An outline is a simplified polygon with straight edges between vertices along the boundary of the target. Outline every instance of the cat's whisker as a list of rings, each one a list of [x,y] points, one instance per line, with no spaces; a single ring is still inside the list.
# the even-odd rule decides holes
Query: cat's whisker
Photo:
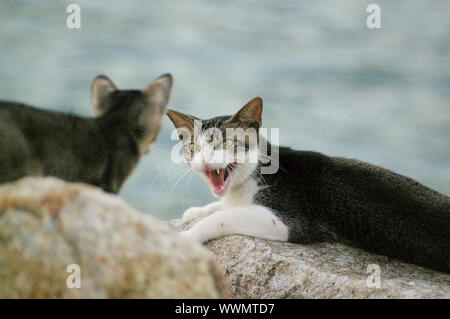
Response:
[[[159,190],[158,197],[162,196],[164,189],[174,180],[172,179],[178,178],[177,182],[170,187],[171,191],[179,181],[181,179],[180,176],[183,177],[186,173],[190,171],[190,168],[183,168],[184,166],[179,165],[175,165],[175,166],[177,170],[175,172],[174,167],[174,166],[171,167],[171,171],[167,178],[167,180],[160,186]],[[168,191],[164,201],[162,202],[166,203],[169,195],[172,192]]]
[[[183,191],[183,202],[185,202],[186,196],[186,192],[192,181],[192,176],[194,176],[193,172],[191,169],[191,174],[189,174],[189,178],[187,183],[186,183],[184,188]]]
[[[177,186],[181,181],[182,180],[187,176],[188,176],[192,177],[193,173],[193,172],[189,167],[178,179],[174,184],[171,189],[172,190],[174,191]],[[166,204],[169,199],[169,197],[172,192],[168,192],[167,196],[166,197],[165,202]],[[184,197],[186,189],[187,188],[184,188],[183,195],[183,200],[184,202]]]
[[[168,200],[170,195],[172,194],[177,185],[181,180],[184,177],[191,172],[191,169],[189,167],[185,169],[175,177],[179,176],[177,180],[171,185],[170,190],[171,191],[168,191],[166,196],[163,202],[166,203],[167,203]]]
[[[240,178],[241,179],[241,183],[245,181],[244,180],[242,176],[238,171],[239,170],[235,169],[231,170],[226,167],[225,166],[225,170],[226,170],[228,174],[232,174],[230,173],[233,172],[237,174]]]
[[[170,173],[166,175],[166,181],[161,185],[160,186],[157,193],[157,197],[163,196],[162,195],[163,191],[166,187],[172,180],[178,176],[179,176],[180,172],[179,168],[177,167],[178,170],[175,170],[174,167],[171,167],[169,172]],[[181,174],[184,173],[184,169],[181,173]]]
[[[152,191],[152,189],[158,179],[163,176],[166,172],[170,172],[172,171],[171,169],[173,164],[169,162],[161,164],[161,167],[158,167],[159,171],[155,178],[153,180],[149,187],[149,193],[153,192]]]
[[[264,184],[264,187],[260,187],[260,189],[270,188],[268,187],[270,187],[267,183],[265,179],[261,173],[256,169],[252,171],[251,175],[258,183],[260,182]],[[251,165],[248,163],[247,163],[243,163],[247,166]],[[257,174],[259,175],[254,175]],[[270,189],[269,192],[270,194]]]

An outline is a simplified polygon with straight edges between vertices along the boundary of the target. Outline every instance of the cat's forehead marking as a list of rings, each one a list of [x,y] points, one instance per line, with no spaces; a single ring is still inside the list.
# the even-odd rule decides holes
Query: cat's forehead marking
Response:
[[[223,129],[226,123],[226,121],[232,116],[219,116],[221,117],[216,117],[211,119],[205,120],[202,121],[202,131],[205,131],[212,128],[216,128]]]

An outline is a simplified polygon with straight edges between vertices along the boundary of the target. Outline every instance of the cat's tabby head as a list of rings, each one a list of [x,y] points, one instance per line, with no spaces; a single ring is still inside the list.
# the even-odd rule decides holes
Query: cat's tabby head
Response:
[[[97,76],[94,80],[91,87],[91,100],[95,116],[99,118],[104,118],[111,126],[110,130],[115,130],[118,126],[122,127],[126,127],[129,132],[135,136],[139,149],[141,155],[149,152],[152,144],[157,137],[161,128],[161,121],[168,102],[173,81],[171,74],[164,74],[153,81],[147,87],[142,90],[118,90],[111,80],[107,77],[102,75]]]
[[[259,129],[262,121],[262,99],[258,97],[253,99],[244,106],[235,114],[231,116],[221,116],[206,120],[201,120],[196,117],[172,110],[168,110],[167,114],[179,132],[179,136],[183,143],[183,151],[184,157],[191,168],[205,178],[215,196],[223,196],[231,188],[239,186],[251,176],[255,170],[258,162]]]

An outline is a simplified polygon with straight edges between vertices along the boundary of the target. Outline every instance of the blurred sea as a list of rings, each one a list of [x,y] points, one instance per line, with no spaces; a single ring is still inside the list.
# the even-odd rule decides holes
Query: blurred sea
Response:
[[[0,2],[0,99],[17,100],[37,106],[87,116],[91,115],[89,86],[97,74],[106,74],[121,88],[142,88],[158,75],[171,71],[175,81],[170,107],[204,118],[232,113],[253,97],[260,96],[264,99],[263,126],[280,128],[280,144],[329,154],[361,159],[411,177],[447,195],[450,191],[450,89],[450,1],[438,0],[375,1],[381,8],[381,29],[367,29],[366,24],[366,6],[374,1],[271,1],[267,0],[195,1],[92,1],[82,0],[60,1],[34,1],[10,0]],[[178,217],[188,206],[205,204],[213,199],[200,177],[189,174],[180,179],[187,167],[170,162],[170,149],[177,142],[170,139],[172,124],[165,118],[164,128],[151,154],[144,158],[120,194],[134,207],[164,219]],[[81,29],[67,29],[66,24],[66,6],[76,2],[81,8]]]

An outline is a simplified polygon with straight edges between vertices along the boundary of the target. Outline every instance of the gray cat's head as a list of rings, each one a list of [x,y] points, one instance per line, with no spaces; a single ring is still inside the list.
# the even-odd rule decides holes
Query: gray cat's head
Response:
[[[141,155],[149,152],[152,144],[157,137],[161,128],[161,121],[168,102],[173,81],[171,74],[164,74],[153,81],[147,87],[142,90],[118,90],[111,80],[107,77],[102,75],[97,76],[94,80],[91,87],[91,100],[95,116],[99,118],[104,118],[111,127],[109,132],[112,134],[120,127],[127,129],[137,140],[139,151]]]
[[[205,178],[213,194],[219,197],[225,195],[228,190],[240,185],[252,175],[258,165],[258,153],[259,131],[262,120],[262,99],[258,97],[253,99],[244,106],[235,114],[231,116],[221,116],[206,120],[200,120],[199,118],[172,110],[168,110],[167,114],[178,130],[179,136],[183,143],[183,154],[186,161],[193,170]]]

